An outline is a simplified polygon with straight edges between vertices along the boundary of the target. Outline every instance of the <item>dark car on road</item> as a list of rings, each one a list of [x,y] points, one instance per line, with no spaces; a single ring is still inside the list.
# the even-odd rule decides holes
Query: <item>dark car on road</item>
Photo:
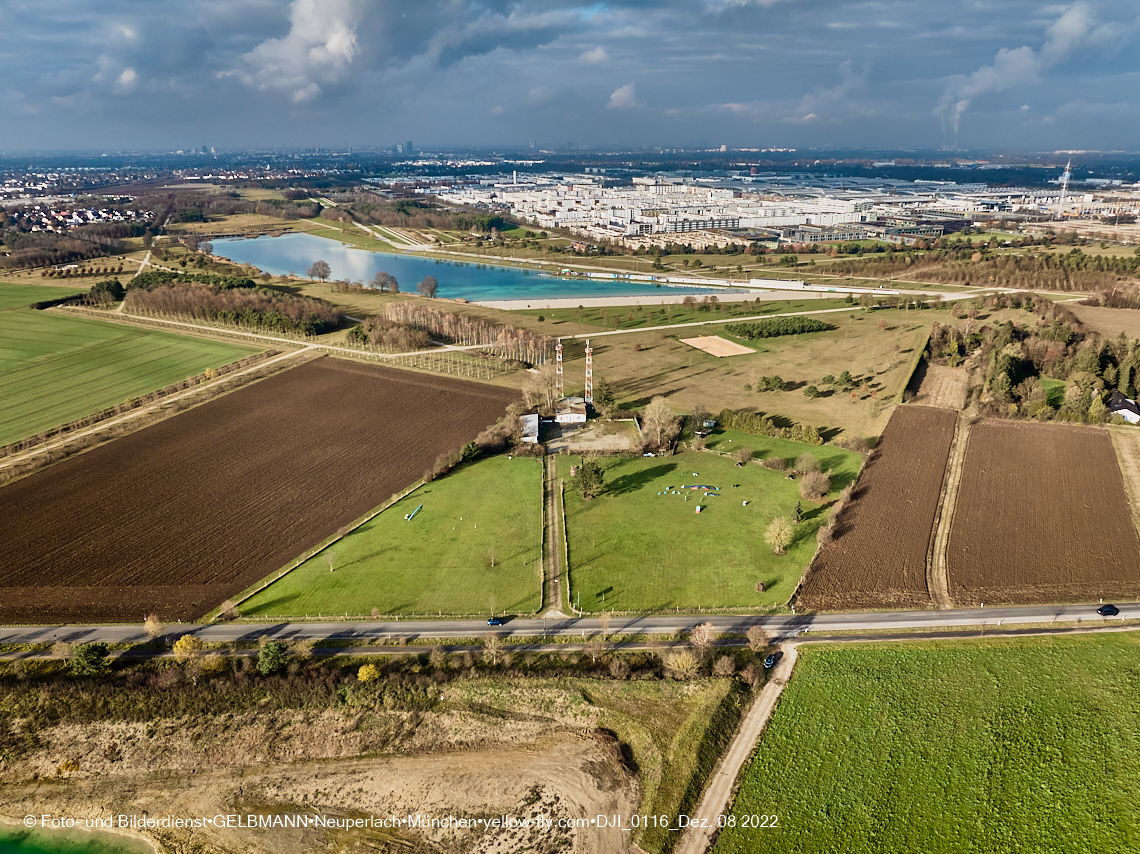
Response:
[[[490,617],[487,622],[488,626],[501,626],[504,622],[503,618],[499,617]]]
[[[1100,616],[1107,617],[1117,616],[1119,613],[1119,609],[1115,606],[1111,604],[1105,604],[1098,607],[1097,612]]]
[[[779,652],[775,652],[768,655],[764,660],[763,665],[765,669],[771,669],[779,661],[783,654]]]

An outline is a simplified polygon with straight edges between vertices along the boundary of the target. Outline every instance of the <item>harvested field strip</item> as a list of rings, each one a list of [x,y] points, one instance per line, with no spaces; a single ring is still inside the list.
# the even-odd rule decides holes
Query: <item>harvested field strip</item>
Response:
[[[955,435],[957,415],[952,411],[907,405],[895,409],[877,449],[867,463],[857,483],[851,502],[838,519],[835,541],[822,547],[813,561],[798,600],[803,607],[820,610],[885,607],[928,607],[931,603],[927,582],[927,559],[950,449]]]
[[[985,420],[972,428],[947,551],[951,595],[961,608],[982,603],[1025,603],[1140,597],[1140,543],[1124,490],[1124,484],[1108,431],[1095,428]]]
[[[321,357],[0,489],[0,511],[7,522],[0,531],[0,622],[138,621],[146,611],[157,611],[162,619],[192,619],[273,571],[317,541],[356,518],[419,476],[441,452],[459,447],[496,418],[516,395],[506,390]]]
[[[1140,529],[1140,433],[1134,427],[1118,427],[1109,429],[1130,502],[1134,524]]]

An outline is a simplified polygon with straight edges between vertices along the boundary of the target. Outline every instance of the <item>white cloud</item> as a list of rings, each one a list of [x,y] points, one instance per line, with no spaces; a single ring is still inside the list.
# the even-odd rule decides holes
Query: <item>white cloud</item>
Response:
[[[968,76],[955,78],[947,86],[935,112],[957,138],[961,117],[976,98],[993,93],[997,93],[1038,80],[1046,70],[1065,61],[1080,49],[1102,47],[1123,39],[1130,28],[1109,25],[1095,26],[1094,14],[1085,2],[1077,2],[1069,6],[1047,30],[1047,39],[1038,52],[1027,45],[1012,49],[1003,48],[998,51],[992,64],[981,67]]]
[[[606,107],[616,109],[634,108],[643,106],[644,105],[636,100],[635,84],[631,82],[619,88],[612,93]]]
[[[279,90],[288,94],[294,103],[304,103],[316,99],[326,87],[339,81],[358,54],[356,28],[360,12],[354,0],[294,0],[290,11],[291,29],[283,38],[266,40],[241,58],[244,67],[238,70],[239,76],[248,84],[263,90]]]
[[[603,64],[609,61],[610,57],[604,47],[598,46],[596,48],[582,52],[578,57],[578,61],[585,64]]]
[[[118,77],[115,87],[116,94],[126,94],[132,92],[138,80],[138,75],[134,68],[126,67]]]

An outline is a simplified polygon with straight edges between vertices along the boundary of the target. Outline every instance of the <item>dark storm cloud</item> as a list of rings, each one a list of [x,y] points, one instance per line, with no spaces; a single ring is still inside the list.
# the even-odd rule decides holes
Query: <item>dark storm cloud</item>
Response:
[[[188,0],[178,5],[131,0],[78,4],[64,0],[8,0],[0,12],[0,148],[167,147],[205,141],[224,146],[388,143],[407,138],[443,145],[562,143],[764,146],[1134,147],[1139,127],[1136,60],[1138,10],[1131,0],[1087,0],[1051,5],[1023,0],[916,3],[911,0],[620,0],[605,3],[544,0],[441,0],[416,4],[386,0]]]

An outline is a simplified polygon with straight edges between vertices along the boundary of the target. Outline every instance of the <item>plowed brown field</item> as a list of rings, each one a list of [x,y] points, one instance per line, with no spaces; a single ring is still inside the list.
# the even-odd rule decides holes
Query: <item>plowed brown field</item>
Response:
[[[1123,598],[1131,600],[1140,596],[1140,543],[1132,519],[1122,477],[1108,432],[1094,428],[985,420],[971,431],[947,552],[947,563],[951,596],[957,605],[1031,603]]]
[[[798,601],[804,606],[816,610],[887,607],[928,607],[931,603],[927,582],[927,557],[947,461],[956,430],[957,412],[909,405],[896,408],[875,451],[859,477],[852,501],[840,516],[835,540],[821,549],[813,562]]]
[[[516,395],[510,390],[323,357],[223,397],[0,489],[0,622],[140,621],[147,612],[157,612],[163,620],[196,618],[417,479],[441,452],[456,449],[501,415]]]

